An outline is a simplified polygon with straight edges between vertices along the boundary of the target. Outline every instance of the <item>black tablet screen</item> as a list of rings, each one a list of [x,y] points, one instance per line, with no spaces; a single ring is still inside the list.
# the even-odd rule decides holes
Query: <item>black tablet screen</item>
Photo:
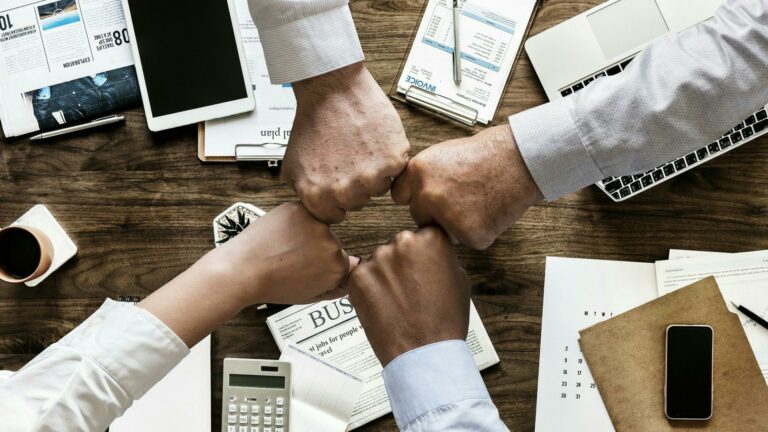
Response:
[[[156,117],[241,99],[248,97],[244,81],[227,0],[157,0],[129,0],[135,35],[152,112]]]

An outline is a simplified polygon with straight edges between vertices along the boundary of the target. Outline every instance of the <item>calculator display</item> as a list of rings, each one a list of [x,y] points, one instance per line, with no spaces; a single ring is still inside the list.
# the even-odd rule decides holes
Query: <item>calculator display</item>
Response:
[[[237,374],[229,374],[229,385],[236,387],[269,388],[274,389],[285,389],[285,377],[279,376],[248,375]]]

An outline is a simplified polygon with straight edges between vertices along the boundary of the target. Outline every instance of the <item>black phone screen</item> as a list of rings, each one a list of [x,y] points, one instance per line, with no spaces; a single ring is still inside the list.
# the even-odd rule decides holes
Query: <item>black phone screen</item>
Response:
[[[709,326],[670,326],[667,331],[666,388],[666,415],[672,419],[709,419],[712,413],[713,331]]]
[[[227,0],[206,1],[202,0],[164,0],[158,1],[128,0],[138,49],[150,104],[154,116],[162,116],[246,98],[248,95],[244,79],[231,17]]]

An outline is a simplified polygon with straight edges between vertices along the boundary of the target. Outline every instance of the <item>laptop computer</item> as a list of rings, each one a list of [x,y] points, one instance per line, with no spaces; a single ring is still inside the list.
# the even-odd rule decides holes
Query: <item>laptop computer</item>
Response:
[[[620,73],[629,66],[633,58],[648,44],[665,35],[679,32],[712,17],[724,0],[612,0],[578,15],[529,39],[526,44],[526,51],[550,101],[568,96],[583,89],[596,80],[603,77]],[[624,176],[608,177],[596,185],[615,201],[623,201],[758,137],[768,132],[768,112],[764,106],[712,143],[704,143],[695,151],[643,173],[628,173]]]

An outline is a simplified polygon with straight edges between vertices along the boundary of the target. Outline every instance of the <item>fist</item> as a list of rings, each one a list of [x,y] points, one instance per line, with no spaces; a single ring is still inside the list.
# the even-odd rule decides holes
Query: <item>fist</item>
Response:
[[[371,197],[384,195],[389,191],[392,178],[398,176],[406,166],[410,147],[398,115],[391,103],[365,67],[359,63],[317,77],[295,83],[294,88],[297,99],[297,111],[282,170],[282,179],[295,189],[304,205],[316,218],[327,223],[339,223],[345,219],[347,212],[357,210],[367,205]]]
[[[313,218],[299,202],[281,205],[253,223],[239,235],[213,251],[221,258],[216,261],[226,263],[230,279],[221,282],[245,287],[248,303],[302,304],[324,299],[343,296],[347,293],[338,289],[358,260],[347,256],[338,240],[331,232],[329,226]]]
[[[472,137],[454,140],[435,145],[421,152],[411,160],[403,174],[396,180],[392,190],[392,197],[397,204],[409,204],[412,217],[419,227],[437,223],[454,238],[463,244],[475,249],[486,249],[526,211],[528,207],[543,198],[528,170],[518,150],[510,128],[506,126],[499,126],[482,132]]]
[[[461,269],[449,239],[439,227],[427,227],[416,233],[405,231],[398,234],[392,242],[375,250],[370,261],[361,264],[350,276],[345,285],[367,337],[379,361],[385,366],[398,355],[422,346],[446,340],[465,340],[467,336],[470,304],[470,290],[465,271]]]

